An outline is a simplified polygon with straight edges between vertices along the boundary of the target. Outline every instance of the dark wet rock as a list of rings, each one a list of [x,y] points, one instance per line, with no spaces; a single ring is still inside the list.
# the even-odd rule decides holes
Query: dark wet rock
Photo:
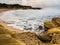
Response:
[[[41,30],[44,28],[42,26],[38,26],[38,29]]]
[[[32,30],[32,28],[23,28],[26,30]]]
[[[47,42],[47,43],[51,41],[52,37],[46,34],[39,34],[38,36],[41,41],[46,42]]]

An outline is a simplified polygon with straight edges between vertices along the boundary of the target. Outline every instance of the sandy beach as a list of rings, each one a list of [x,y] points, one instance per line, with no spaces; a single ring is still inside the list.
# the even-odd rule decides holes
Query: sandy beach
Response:
[[[22,33],[24,31],[17,29],[13,28],[6,25],[7,24],[3,22],[5,21],[0,20],[0,24],[4,26],[5,28],[10,30],[11,31],[15,31],[17,33]],[[0,9],[0,17],[3,13],[4,12],[12,9]]]

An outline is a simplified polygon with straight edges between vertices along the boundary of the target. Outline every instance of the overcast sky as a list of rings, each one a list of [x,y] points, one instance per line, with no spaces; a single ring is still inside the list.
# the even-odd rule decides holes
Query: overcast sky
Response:
[[[18,4],[27,5],[35,7],[51,7],[56,6],[60,6],[60,0],[0,0],[0,3],[4,3],[11,4]]]

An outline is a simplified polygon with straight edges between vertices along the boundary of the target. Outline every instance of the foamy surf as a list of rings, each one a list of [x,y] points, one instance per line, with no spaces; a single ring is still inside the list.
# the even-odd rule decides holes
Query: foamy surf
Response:
[[[0,19],[6,22],[8,27],[9,26],[10,26],[14,28],[24,30],[25,32],[29,32],[27,31],[31,32],[40,33],[44,31],[44,22],[47,21],[51,20],[53,17],[60,17],[60,9],[54,8],[44,8],[46,9],[36,10],[13,10],[5,12],[4,12],[2,16],[0,16]],[[38,26],[41,26],[39,25],[43,26],[43,29],[41,30],[38,29]],[[27,29],[29,30],[26,30]]]

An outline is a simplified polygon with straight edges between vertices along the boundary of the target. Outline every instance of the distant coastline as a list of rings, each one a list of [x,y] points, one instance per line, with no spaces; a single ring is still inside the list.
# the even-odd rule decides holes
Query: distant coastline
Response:
[[[43,9],[41,8],[34,8],[30,6],[26,6],[17,4],[8,4],[2,3],[4,4],[0,3],[0,9],[3,8],[14,9]]]

